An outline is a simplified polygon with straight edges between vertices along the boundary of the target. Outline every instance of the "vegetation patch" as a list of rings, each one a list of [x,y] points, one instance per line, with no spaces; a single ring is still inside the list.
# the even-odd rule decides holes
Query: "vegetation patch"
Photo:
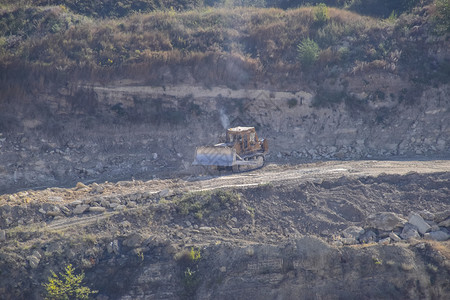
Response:
[[[218,221],[225,220],[226,214],[222,214],[222,212],[237,206],[241,200],[241,196],[235,192],[230,191],[218,190],[219,191],[208,192],[202,192],[190,193],[174,200],[177,212],[181,215],[185,216],[190,215],[199,220],[208,220],[213,221],[218,216]]]
[[[65,272],[58,275],[52,271],[52,277],[48,277],[48,283],[43,284],[46,290],[46,300],[70,300],[72,299],[87,300],[91,294],[95,294],[98,292],[91,290],[88,286],[83,286],[84,272],[78,275],[75,274],[75,270],[70,263],[65,269]]]

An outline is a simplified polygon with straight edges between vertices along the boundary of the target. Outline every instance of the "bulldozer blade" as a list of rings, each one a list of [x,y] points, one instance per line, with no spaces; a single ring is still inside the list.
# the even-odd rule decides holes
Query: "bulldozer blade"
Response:
[[[217,146],[204,146],[202,147],[197,147],[196,152],[196,156],[193,165],[218,166],[232,166],[235,161],[235,149],[229,147]]]

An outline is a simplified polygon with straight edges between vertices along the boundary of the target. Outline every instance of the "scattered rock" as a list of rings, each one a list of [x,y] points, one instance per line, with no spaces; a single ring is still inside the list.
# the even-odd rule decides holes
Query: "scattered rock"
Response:
[[[432,213],[427,210],[424,210],[417,213],[424,219],[427,220],[434,220],[435,217],[433,213]]]
[[[416,227],[421,234],[424,234],[431,229],[431,226],[427,223],[425,221],[419,214],[413,213],[409,216],[408,222]]]
[[[40,212],[42,214],[46,214],[46,211],[42,208],[41,208],[37,211]]]
[[[343,245],[342,241],[338,240],[336,240],[332,242],[332,245],[336,247],[340,247],[343,246]]]
[[[169,196],[170,192],[170,190],[166,188],[159,192],[159,197],[163,198]]]
[[[76,185],[76,186],[75,190],[79,190],[82,189],[87,188],[87,186],[81,182],[78,182]]]
[[[413,225],[409,223],[407,223],[403,229],[401,234],[400,235],[401,238],[403,239],[420,238],[420,236],[416,227]]]
[[[212,228],[207,226],[201,226],[199,229],[199,230],[204,231],[209,231],[207,232],[212,231]]]
[[[232,234],[238,234],[240,231],[240,229],[238,228],[232,228],[230,229]]]
[[[96,193],[98,194],[103,192],[104,190],[105,189],[101,186],[95,183],[93,183],[92,186],[91,191],[92,193]]]
[[[137,233],[134,233],[130,235],[123,241],[123,245],[131,248],[135,248],[140,246],[143,239],[141,235]]]
[[[450,237],[450,235],[447,233],[443,231],[433,231],[435,232],[425,233],[424,238],[427,239],[439,241],[445,241],[449,239]]]
[[[360,236],[365,233],[365,231],[362,227],[356,226],[350,226],[343,231],[342,234],[345,238],[350,238],[359,239]]]
[[[106,211],[106,208],[104,207],[89,207],[89,209],[87,209],[91,212],[95,212],[102,213]]]
[[[368,243],[375,242],[377,238],[377,236],[373,231],[369,230],[367,231],[359,237],[360,242],[363,243]]]
[[[435,216],[434,221],[438,223],[439,223],[447,219],[450,219],[450,210],[445,210],[447,211],[443,211],[435,214]]]
[[[81,200],[77,200],[73,201],[69,204],[72,206],[77,206],[83,203],[83,201]]]
[[[400,217],[396,214],[391,212],[380,212],[382,213],[378,213],[370,215],[367,220],[369,227],[384,231],[391,231],[395,228],[401,226],[406,223],[406,220]]]
[[[137,206],[136,202],[132,201],[128,201],[127,206],[127,207],[132,208],[138,207]]]
[[[28,256],[27,259],[30,266],[33,269],[37,268],[40,262],[41,256],[41,254],[37,251],[35,250],[32,255]]]
[[[70,209],[65,206],[61,206],[60,208],[61,212],[67,216],[71,214],[71,213]]]
[[[110,208],[110,202],[107,200],[106,199],[102,199],[100,202],[100,205],[106,208]]]
[[[355,238],[349,237],[351,238],[342,238],[341,240],[344,245],[353,245],[358,244],[358,242]]]
[[[124,205],[118,204],[120,205],[115,206],[114,210],[118,211],[123,210],[127,207]]]
[[[402,240],[401,239],[396,233],[392,232],[389,234],[389,236],[394,242],[398,242]]]
[[[111,242],[107,245],[107,249],[108,253],[112,253],[119,254],[119,245],[118,240],[115,240]]]
[[[52,196],[50,197],[48,197],[48,201],[55,202],[62,202],[63,200],[63,198],[62,197]]]
[[[438,224],[438,226],[443,227],[450,227],[450,218],[447,218],[449,219],[443,221]]]
[[[230,219],[232,220],[231,221],[235,223],[237,223],[237,219],[238,218],[234,217]]]
[[[186,221],[185,223],[187,227],[190,227],[192,225],[190,221]]]
[[[74,214],[80,214],[84,213],[87,209],[89,209],[90,206],[86,204],[81,204],[77,206],[76,206],[73,211]]]
[[[111,197],[109,200],[110,203],[115,203],[120,204],[121,202],[121,200],[117,197]]]
[[[225,266],[221,266],[223,267],[220,267],[219,271],[220,269],[220,272],[224,273],[228,270],[227,269]]]
[[[383,245],[387,245],[390,244],[391,239],[390,237],[386,237],[386,238],[379,240],[379,241],[378,243]]]
[[[431,225],[430,223],[431,227],[430,231],[432,232],[441,230],[440,229],[440,227],[436,224]]]
[[[46,211],[46,215],[49,216],[54,216],[52,217],[59,216],[61,215],[61,212],[59,208],[60,207],[54,206],[51,209],[51,210]]]

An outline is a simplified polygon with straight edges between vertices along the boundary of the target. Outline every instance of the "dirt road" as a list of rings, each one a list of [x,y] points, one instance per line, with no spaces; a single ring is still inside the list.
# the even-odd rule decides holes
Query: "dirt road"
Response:
[[[138,192],[151,194],[160,192],[166,189],[176,193],[181,193],[210,190],[231,187],[248,187],[272,183],[276,185],[293,181],[299,182],[318,181],[342,177],[356,178],[367,176],[377,176],[381,174],[393,174],[402,175],[413,172],[424,174],[431,173],[450,172],[450,160],[412,161],[372,161],[337,161],[319,162],[301,165],[280,165],[270,164],[261,169],[249,172],[235,174],[230,172],[214,173],[208,170],[200,168],[188,170],[191,175],[182,175],[178,178],[162,180],[136,181],[123,181],[115,183],[94,183],[88,186],[80,184],[76,187],[67,189],[57,188],[50,188],[38,191],[29,190],[10,195],[0,195],[0,205],[5,203],[12,204],[11,202],[30,203],[37,201],[41,202],[51,202],[55,200],[65,202],[69,202],[99,194],[103,196],[112,195],[122,195],[133,194]]]

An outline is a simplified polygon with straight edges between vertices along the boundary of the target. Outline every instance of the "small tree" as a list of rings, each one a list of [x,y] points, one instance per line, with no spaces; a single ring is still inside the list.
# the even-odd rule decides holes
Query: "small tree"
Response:
[[[301,43],[297,45],[298,57],[299,60],[303,66],[308,67],[314,64],[318,59],[320,50],[319,47],[316,42],[308,38],[304,39]]]
[[[85,276],[84,272],[78,275],[73,274],[75,270],[70,263],[65,269],[65,274],[60,273],[61,278],[51,270],[52,276],[48,278],[49,283],[43,284],[47,291],[46,300],[85,300],[89,299],[89,295],[92,294],[97,293],[97,291],[91,291],[89,287],[82,286],[82,282]]]

